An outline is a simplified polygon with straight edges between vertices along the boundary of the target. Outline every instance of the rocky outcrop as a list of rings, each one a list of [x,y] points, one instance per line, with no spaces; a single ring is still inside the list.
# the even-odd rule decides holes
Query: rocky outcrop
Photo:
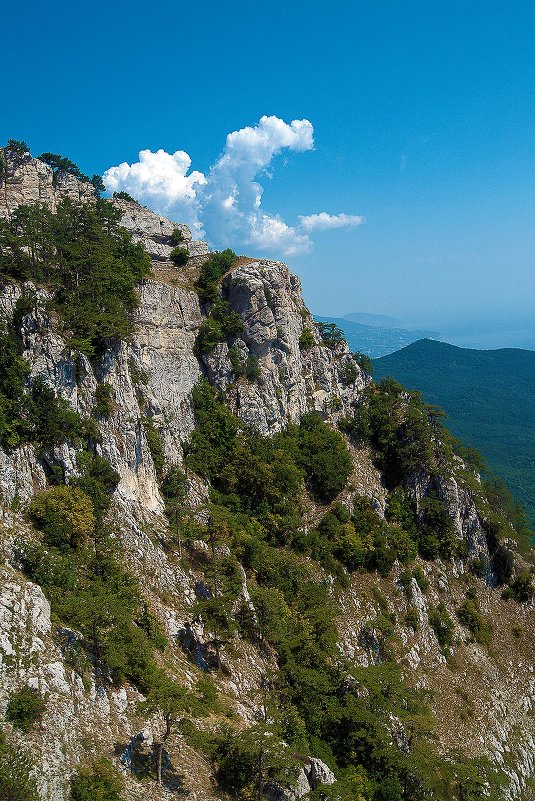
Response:
[[[51,167],[42,161],[32,158],[30,153],[17,153],[6,149],[4,153],[5,163],[5,170],[0,175],[0,218],[9,216],[18,206],[41,203],[55,211],[59,202],[66,197],[76,202],[94,201],[96,195],[94,187],[88,182],[80,181],[69,173],[59,172],[55,177]]]
[[[303,759],[303,765],[299,772],[295,782],[291,787],[287,788],[273,782],[266,785],[264,789],[264,794],[268,801],[297,801],[307,795],[321,786],[333,785],[336,781],[335,775],[323,761],[314,757],[307,757]]]
[[[226,343],[203,359],[210,381],[222,389],[227,389],[228,402],[242,419],[264,434],[276,433],[291,421],[296,421],[307,411],[316,411],[334,422],[350,411],[361,395],[367,380],[344,343],[330,347],[322,343],[311,316],[303,303],[299,279],[290,273],[286,265],[278,262],[248,260],[246,264],[238,266],[225,280],[224,291],[232,309],[238,312],[243,322],[243,332],[232,344],[242,360],[252,358],[258,365],[258,380],[236,382]],[[304,329],[309,329],[314,337],[314,346],[302,350],[299,341]]]
[[[155,275],[141,284],[132,340],[113,343],[97,361],[72,353],[48,308],[45,290],[8,284],[0,289],[0,320],[10,321],[23,289],[35,299],[17,325],[32,377],[40,376],[84,418],[92,417],[100,433],[99,453],[107,458],[120,477],[110,517],[121,540],[123,561],[138,578],[174,645],[171,667],[188,683],[192,663],[207,671],[206,640],[202,621],[193,620],[192,605],[210,589],[169,548],[167,521],[147,434],[147,420],[160,434],[167,464],[182,464],[185,444],[194,428],[192,389],[203,375],[223,393],[229,405],[243,421],[269,436],[310,411],[317,412],[333,424],[353,411],[370,379],[360,369],[345,344],[323,343],[302,298],[300,282],[281,262],[241,258],[223,281],[223,296],[241,319],[244,330],[200,358],[195,355],[195,341],[209,310],[202,307],[193,284],[208,247],[194,240],[187,226],[171,222],[128,200],[114,200],[123,224],[151,255]],[[429,622],[430,611],[444,601],[452,620],[467,588],[462,565],[417,563],[431,586],[426,593],[414,578],[401,582],[399,565],[388,582],[372,574],[349,576],[347,587],[339,593],[331,576],[325,578],[343,613],[338,622],[340,651],[358,667],[383,660],[385,614],[395,621],[400,662],[418,687],[436,692],[434,704],[440,720],[448,721],[440,735],[444,751],[473,741],[474,751],[503,765],[510,778],[510,798],[523,801],[533,765],[531,713],[534,671],[511,630],[530,630],[529,610],[511,611],[493,587],[489,566],[487,587],[480,591],[482,611],[502,627],[494,654],[487,653],[458,622],[455,628],[456,648],[462,649],[463,672],[450,668]],[[115,744],[126,775],[139,742],[149,746],[163,722],[140,720],[135,708],[140,695],[130,687],[111,689],[97,686],[90,668],[84,677],[71,658],[77,634],[51,626],[49,605],[40,589],[17,573],[14,543],[19,536],[32,536],[22,514],[34,493],[44,489],[50,466],[60,466],[67,480],[77,472],[76,451],[67,443],[45,455],[27,444],[0,454],[1,513],[0,636],[0,714],[4,712],[10,692],[23,686],[36,686],[48,695],[44,725],[28,742],[37,763],[43,800],[65,801],[69,776],[80,760],[99,753],[99,740]],[[42,202],[54,209],[62,197],[93,201],[93,188],[67,176],[54,178],[48,166],[26,155],[8,163],[8,177],[0,187],[0,215],[7,216],[18,204]],[[446,503],[458,537],[466,541],[470,558],[490,560],[485,536],[472,495],[451,477],[437,478],[423,472],[408,479],[407,486],[417,504],[432,489]],[[232,677],[221,679],[226,697],[246,724],[255,720],[259,676],[275,666],[270,652],[239,641],[239,653],[232,653]],[[340,501],[350,507],[354,494],[368,495],[384,518],[387,492],[366,448],[352,447],[354,469]],[[266,788],[273,801],[293,801],[336,779],[321,759],[305,758],[294,789]],[[197,517],[207,520],[208,487],[202,480],[188,475],[188,505]],[[169,262],[172,232],[178,228],[192,258],[184,272]],[[473,693],[478,705],[471,722],[450,717],[459,693]],[[206,770],[181,743],[174,754],[192,778]],[[101,382],[112,387],[109,415],[95,416],[95,392]],[[256,614],[244,571],[240,568],[241,598],[253,618]],[[406,734],[399,720],[392,720],[392,739],[406,750]],[[255,367],[249,378],[235,375],[236,358]],[[305,512],[311,530],[325,510],[312,507]],[[132,780],[128,801],[139,798],[139,785]],[[196,798],[209,797],[209,776]],[[410,610],[415,629],[404,622]],[[302,338],[309,329],[314,345]]]
[[[4,716],[10,694],[26,686],[39,690],[47,702],[43,720],[31,734],[23,737],[15,728],[10,733],[30,754],[38,767],[35,773],[42,798],[48,801],[65,801],[70,766],[75,766],[82,757],[98,753],[100,738],[105,737],[112,741],[131,736],[132,732],[128,716],[135,708],[139,696],[134,690],[122,688],[116,691],[97,685],[90,671],[82,671],[75,633],[65,630],[53,631],[50,615],[50,606],[39,587],[23,580],[11,570],[0,567],[0,715]]]
[[[457,538],[462,541],[466,542],[467,555],[469,559],[481,561],[486,579],[489,584],[496,583],[491,567],[491,561],[487,539],[480,520],[473,496],[468,490],[459,485],[454,476],[433,475],[423,470],[408,477],[405,486],[416,503],[418,511],[422,500],[431,492],[435,492],[440,499],[444,502],[453,523]]]
[[[154,261],[161,262],[168,262],[173,245],[171,243],[171,235],[176,231],[180,231],[181,238],[181,245],[187,249],[190,256],[198,256],[207,254],[209,250],[205,241],[193,240],[191,232],[187,225],[174,222],[164,217],[158,215],[134,201],[113,198],[112,202],[122,213],[121,225],[131,233],[134,241],[143,243],[145,249]]]

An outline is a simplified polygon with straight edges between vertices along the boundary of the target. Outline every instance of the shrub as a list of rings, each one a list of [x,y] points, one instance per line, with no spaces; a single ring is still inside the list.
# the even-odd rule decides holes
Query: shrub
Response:
[[[151,454],[157,476],[161,477],[163,472],[165,460],[163,440],[159,431],[151,418],[146,417],[142,419],[143,424],[148,446]]]
[[[97,761],[90,767],[81,767],[71,781],[69,801],[121,801],[124,784],[122,777],[108,760],[102,759]]]
[[[369,375],[373,375],[373,363],[371,358],[367,355],[361,352],[354,352],[353,356],[355,360],[362,370]]]
[[[429,496],[421,500],[420,511],[421,517],[418,529],[418,549],[423,559],[432,560],[439,558],[450,559],[456,553],[458,542],[452,519],[443,501],[437,497]]]
[[[166,502],[183,504],[186,497],[188,486],[187,478],[182,468],[177,465],[172,465],[167,471],[161,485],[161,490]]]
[[[300,463],[304,469],[314,494],[322,503],[329,503],[345,487],[352,468],[352,461],[346,442],[342,436],[326,424],[314,413],[307,413],[300,419],[299,434]]]
[[[56,397],[53,391],[39,376],[32,382],[31,395],[31,410],[33,430],[32,435],[32,441],[44,447],[49,448],[68,439],[75,440],[80,436],[82,426],[80,417],[63,398]]]
[[[359,375],[359,371],[354,361],[346,360],[342,367],[342,377],[345,384],[350,385],[354,383]]]
[[[218,321],[225,336],[235,336],[242,332],[243,328],[243,323],[240,315],[231,308],[228,302],[222,299],[218,299],[213,305],[210,311],[210,315]]]
[[[7,801],[40,801],[35,781],[31,776],[32,765],[26,756],[19,750],[9,746],[6,741],[4,734],[0,731],[0,799]]]
[[[236,260],[237,256],[230,248],[213,255],[203,263],[197,283],[197,290],[202,301],[205,302],[214,302],[219,295],[217,284],[219,281],[232,266]]]
[[[259,360],[257,356],[253,354],[249,354],[246,361],[245,372],[246,377],[249,382],[254,382],[261,374],[261,370],[259,364]]]
[[[315,346],[315,341],[313,333],[311,329],[307,327],[304,327],[300,336],[299,341],[299,349],[305,351],[310,349]]]
[[[146,371],[138,366],[135,361],[131,356],[128,360],[128,368],[130,376],[132,383],[137,387],[144,386],[148,385],[149,377]]]
[[[223,341],[228,337],[237,336],[243,329],[243,324],[240,315],[236,312],[232,310],[228,302],[219,298],[213,305],[210,311],[210,315],[203,323],[198,333],[194,348],[194,352],[198,356],[209,353],[215,348],[217,344]]]
[[[418,630],[420,621],[418,609],[414,606],[410,606],[407,611],[405,616],[405,620],[408,626],[410,626],[415,632]]]
[[[114,191],[112,197],[116,199],[124,200],[137,203],[137,201],[127,192],[123,190],[121,191]]]
[[[101,524],[111,503],[111,496],[119,482],[120,477],[107,459],[87,451],[83,451],[78,455],[77,464],[80,474],[78,478],[72,480],[71,486],[75,486],[81,489],[91,500],[96,521]]]
[[[194,347],[194,352],[197,357],[211,353],[217,345],[225,340],[221,325],[214,317],[208,317],[202,324],[197,335]]]
[[[183,242],[184,238],[182,230],[178,228],[175,228],[172,233],[170,237],[170,241],[173,246],[179,246]]]
[[[170,260],[177,266],[184,266],[188,261],[189,257],[189,253],[186,247],[176,246],[178,247],[174,247],[170,254]]]
[[[429,588],[429,581],[422,568],[420,567],[416,567],[413,572],[413,576],[415,579],[420,589],[425,594]]]
[[[109,384],[101,382],[97,384],[95,392],[95,401],[94,412],[96,416],[106,418],[110,416],[113,410],[113,400],[115,395],[113,387]]]
[[[38,690],[28,687],[23,687],[22,689],[12,694],[9,699],[6,711],[6,719],[12,723],[17,728],[26,733],[31,729],[33,725],[41,720],[45,711],[46,707],[44,699]]]
[[[430,610],[429,615],[429,622],[434,631],[440,646],[443,650],[447,647],[452,645],[454,640],[454,624],[443,603],[440,603],[437,608]]]
[[[532,574],[526,571],[519,574],[509,586],[503,591],[502,596],[505,599],[512,599],[520,603],[526,603],[532,600],[535,594],[535,589],[533,583],[533,578]]]
[[[76,487],[62,485],[49,489],[34,496],[29,508],[29,513],[32,520],[43,533],[47,544],[60,549],[67,547],[75,548],[83,544],[94,533],[95,521],[92,503],[89,497],[80,489]]]
[[[469,629],[475,641],[482,644],[490,644],[492,632],[492,628],[489,622],[482,617],[477,599],[476,593],[467,593],[467,596],[458,610],[457,615],[462,625]]]

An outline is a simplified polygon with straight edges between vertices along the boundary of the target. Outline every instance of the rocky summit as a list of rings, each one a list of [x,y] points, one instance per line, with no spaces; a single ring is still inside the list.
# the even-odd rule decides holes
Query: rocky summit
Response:
[[[315,798],[368,801],[501,799],[531,801],[535,766],[532,551],[504,488],[480,478],[477,458],[447,433],[436,410],[389,378],[374,384],[360,354],[353,355],[334,327],[317,326],[304,303],[299,280],[284,263],[210,251],[184,224],[161,217],[124,195],[103,201],[90,183],[16,149],[4,148],[0,166],[0,729],[0,798],[63,801],[70,799],[281,799]]]

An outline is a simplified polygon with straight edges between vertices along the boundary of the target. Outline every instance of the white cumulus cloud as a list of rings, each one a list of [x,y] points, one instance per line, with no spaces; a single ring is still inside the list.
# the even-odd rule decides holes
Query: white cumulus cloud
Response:
[[[312,124],[306,119],[287,122],[275,116],[263,116],[255,126],[248,126],[228,134],[223,152],[205,175],[201,172],[191,170],[191,157],[182,150],[171,154],[163,150],[156,151],[144,150],[139,153],[139,161],[132,164],[125,163],[109,168],[104,175],[105,188],[110,192],[123,190],[157,212],[189,224],[197,235],[203,235],[215,247],[230,246],[239,251],[249,247],[259,254],[265,253],[287,256],[308,251],[312,246],[310,232],[360,224],[364,218],[346,214],[330,215],[325,212],[300,217],[297,226],[288,225],[279,214],[269,214],[262,206],[263,187],[261,181],[272,179],[270,168],[274,159],[284,151],[305,152],[314,148],[314,132]]]
[[[171,213],[192,226],[199,232],[199,204],[197,198],[198,188],[206,184],[206,179],[202,172],[194,171],[188,174],[191,166],[191,157],[184,151],[176,151],[172,155],[161,149],[155,152],[148,150],[140,150],[138,162],[131,164],[124,162],[107,170],[103,175],[107,191],[126,191],[139,201],[158,213],[163,215]]]
[[[336,228],[357,226],[365,222],[365,217],[358,215],[348,215],[343,213],[336,215],[331,215],[325,212],[299,217],[300,224],[300,228],[305,231],[310,232],[316,230],[327,230]]]

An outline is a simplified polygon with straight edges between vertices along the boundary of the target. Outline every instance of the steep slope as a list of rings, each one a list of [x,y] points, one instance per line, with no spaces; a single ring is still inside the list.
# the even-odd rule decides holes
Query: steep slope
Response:
[[[1,447],[0,712],[8,742],[30,755],[42,800],[67,801],[71,779],[100,755],[110,759],[125,780],[125,798],[169,799],[177,788],[197,799],[246,798],[260,785],[266,797],[300,797],[323,784],[332,798],[457,798],[485,782],[484,757],[503,772],[508,799],[530,799],[533,770],[533,604],[500,597],[525,568],[515,549],[510,525],[487,509],[475,473],[448,455],[447,440],[403,394],[380,395],[343,344],[324,344],[302,299],[299,281],[282,263],[232,258],[216,280],[202,281],[214,259],[188,230],[126,200],[117,200],[121,221],[152,257],[152,275],[141,281],[131,337],[102,340],[90,355],[72,344],[50,281],[17,280],[10,275],[11,245],[3,245],[1,311],[7,327],[4,342],[14,349],[5,390],[7,425],[16,399],[23,423],[26,397],[44,414]],[[10,221],[21,202],[42,202],[55,212],[72,192],[71,183],[28,155],[13,160],[8,152],[0,202],[3,215]],[[381,451],[377,440],[388,420],[406,420],[419,421],[399,450]],[[45,701],[42,716],[23,729],[12,700],[30,687]],[[482,639],[457,616],[463,605],[477,624],[491,619],[494,630]],[[173,232],[179,229],[190,259],[178,269],[171,260]],[[162,747],[163,785],[154,780],[159,743]],[[414,688],[432,691],[427,714]],[[366,438],[359,428],[364,411],[370,416]],[[160,697],[177,701],[168,713]],[[353,437],[350,442],[335,431],[337,425]],[[97,200],[82,185],[81,199]],[[174,717],[188,719],[177,729]]]
[[[523,504],[531,520],[535,522],[535,463],[533,457],[535,447],[535,351],[508,349],[483,351],[460,348],[444,343],[424,339],[388,356],[373,360],[376,379],[391,375],[408,387],[421,391],[428,402],[441,406],[449,416],[447,423],[452,433],[468,445],[478,448],[486,458],[491,468],[506,481],[517,500]]]

